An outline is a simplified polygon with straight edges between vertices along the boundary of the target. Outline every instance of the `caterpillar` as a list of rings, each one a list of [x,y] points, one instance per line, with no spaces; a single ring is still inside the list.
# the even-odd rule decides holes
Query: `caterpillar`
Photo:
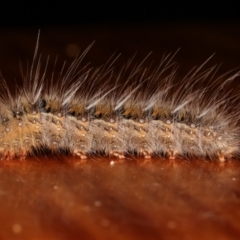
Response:
[[[83,159],[93,154],[102,154],[113,157],[124,158],[128,155],[140,156],[146,158],[150,158],[155,155],[171,159],[178,157],[188,158],[215,159],[222,161],[239,156],[240,137],[239,120],[239,94],[227,89],[227,85],[239,76],[239,71],[229,72],[215,79],[216,66],[203,70],[207,61],[200,66],[193,69],[181,80],[176,81],[177,68],[173,61],[174,54],[165,55],[157,67],[143,67],[143,62],[133,65],[134,57],[118,71],[114,67],[114,63],[117,58],[111,57],[107,63],[94,69],[88,65],[81,66],[82,60],[89,50],[90,46],[72,62],[69,68],[65,69],[64,65],[60,73],[53,73],[50,79],[46,79],[47,63],[42,66],[41,59],[38,55],[39,39],[37,41],[31,68],[23,78],[23,84],[15,89],[14,94],[10,89],[6,80],[1,76],[0,113],[0,159],[25,159],[27,155],[32,155],[43,149],[47,149],[54,153],[65,152]]]

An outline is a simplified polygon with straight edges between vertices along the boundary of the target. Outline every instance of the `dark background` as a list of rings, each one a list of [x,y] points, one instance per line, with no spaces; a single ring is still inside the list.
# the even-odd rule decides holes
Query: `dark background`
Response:
[[[215,54],[209,65],[222,64],[219,73],[223,73],[239,67],[240,43],[240,16],[237,2],[231,1],[206,2],[200,1],[185,1],[170,0],[166,1],[109,1],[49,1],[45,3],[41,1],[26,2],[22,1],[13,1],[1,2],[0,9],[0,70],[6,79],[21,79],[19,66],[31,62],[36,42],[38,31],[40,30],[39,54],[41,53],[43,63],[50,56],[47,70],[51,73],[57,55],[59,69],[63,66],[60,64],[66,60],[69,65],[76,55],[68,53],[69,46],[75,47],[75,54],[83,52],[94,40],[94,45],[84,59],[86,63],[91,62],[92,66],[99,66],[107,61],[113,53],[121,53],[121,56],[115,64],[120,67],[136,53],[135,62],[140,62],[151,52],[151,56],[146,64],[147,67],[154,60],[156,66],[161,60],[161,56],[167,53],[173,53],[180,49],[174,60],[181,66],[178,70],[178,76],[183,76],[196,65],[200,65],[213,54]]]
[[[199,21],[203,22],[216,21],[231,21],[239,19],[239,9],[236,2],[232,1],[202,2],[204,1],[176,1],[170,0],[166,1],[95,1],[49,1],[46,3],[39,1],[26,2],[22,1],[13,1],[1,2],[0,19],[0,27],[30,26],[35,27],[40,27],[56,25],[110,25],[108,24],[121,25],[134,23],[141,24],[148,24],[164,22],[184,22]]]

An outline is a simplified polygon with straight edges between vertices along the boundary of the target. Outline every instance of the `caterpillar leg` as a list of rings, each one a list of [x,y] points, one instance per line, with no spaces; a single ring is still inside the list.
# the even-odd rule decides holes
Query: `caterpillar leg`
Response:
[[[82,159],[87,159],[87,156],[85,152],[77,150],[74,150],[73,153],[73,155],[81,158]]]
[[[145,159],[151,159],[152,156],[152,152],[148,150],[142,150],[141,153]]]
[[[227,160],[225,159],[229,159],[233,156],[232,155],[231,153],[223,153],[221,150],[221,152],[217,154],[219,162],[224,162]]]
[[[140,154],[140,155],[144,157],[146,159],[151,159],[153,151],[147,146],[149,145],[144,145],[142,149],[141,147]]]
[[[19,158],[20,160],[24,160],[27,156],[28,155],[28,151],[26,150],[18,151],[18,154],[16,151],[12,150],[8,151],[7,150],[3,151],[1,155],[0,160],[11,160],[15,158]]]
[[[125,157],[126,156],[122,153],[119,153],[118,156],[119,159],[124,159]]]
[[[219,162],[225,162],[225,160],[226,160],[224,155],[222,154],[218,154],[218,158]]]
[[[226,152],[222,150],[218,152],[217,155],[219,162],[224,162],[227,160],[225,159],[230,159],[232,156],[232,152],[230,151],[226,153]]]
[[[109,152],[109,156],[113,156],[119,158],[120,159],[124,159],[125,157],[124,153],[119,152],[115,150],[113,150]]]
[[[21,160],[25,160],[28,154],[29,153],[25,150],[22,150],[21,154],[19,155],[20,159]]]
[[[9,152],[7,158],[7,160],[12,160],[16,155],[14,151],[13,150]]]
[[[10,151],[4,150],[1,155],[1,160],[10,160],[14,158],[15,154],[13,151]]]
[[[172,150],[168,150],[167,153],[168,158],[169,160],[173,160],[176,159],[177,151]]]

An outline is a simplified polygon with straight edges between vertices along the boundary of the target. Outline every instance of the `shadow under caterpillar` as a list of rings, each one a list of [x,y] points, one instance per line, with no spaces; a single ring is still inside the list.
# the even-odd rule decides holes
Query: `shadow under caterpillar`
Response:
[[[237,157],[239,153],[240,142],[239,115],[239,95],[226,90],[226,85],[234,79],[239,76],[239,72],[225,74],[219,78],[214,78],[216,67],[203,70],[205,63],[199,67],[191,70],[185,78],[175,83],[176,68],[172,61],[174,54],[163,57],[158,67],[154,69],[143,68],[141,63],[133,67],[133,58],[119,71],[115,70],[113,66],[115,59],[111,58],[106,64],[98,68],[92,68],[87,65],[80,67],[80,63],[90,47],[74,60],[69,68],[65,72],[64,68],[58,76],[54,76],[49,80],[45,79],[46,67],[42,72],[40,59],[37,55],[38,45],[38,40],[31,68],[23,80],[23,86],[17,89],[17,94],[12,94],[8,86],[7,81],[2,78],[1,84],[0,107],[0,153],[1,159],[24,158],[36,151],[44,148],[56,153],[64,150],[83,159],[92,153],[123,158],[128,154],[151,158],[154,154],[173,159],[177,157],[216,159],[223,161],[227,158]],[[207,86],[203,88],[203,81]]]

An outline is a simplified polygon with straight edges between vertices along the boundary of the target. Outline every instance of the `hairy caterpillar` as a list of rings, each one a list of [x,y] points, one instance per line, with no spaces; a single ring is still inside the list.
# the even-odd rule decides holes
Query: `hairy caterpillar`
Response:
[[[132,59],[119,71],[115,71],[113,64],[115,59],[111,58],[108,63],[98,68],[93,69],[87,65],[83,67],[78,67],[90,47],[80,56],[76,58],[67,70],[63,69],[59,75],[55,74],[49,81],[45,78],[46,70],[41,71],[41,62],[37,58],[38,41],[33,62],[30,70],[24,78],[22,87],[18,88],[15,94],[11,93],[6,82],[2,77],[1,85],[0,108],[0,151],[1,159],[23,158],[41,149],[47,149],[53,152],[66,151],[81,158],[85,158],[92,153],[96,153],[123,158],[128,154],[132,154],[149,158],[154,155],[158,155],[173,159],[178,156],[183,157],[192,157],[224,160],[230,158],[238,156],[240,143],[238,94],[234,94],[225,90],[226,84],[239,76],[239,72],[226,74],[214,80],[216,66],[202,71],[203,65],[193,70],[182,80],[175,83],[176,68],[172,61],[173,55],[169,54],[162,59],[160,64],[157,68],[150,71],[146,68],[142,68],[142,63],[132,68]],[[203,82],[208,83],[207,87],[202,87]]]

